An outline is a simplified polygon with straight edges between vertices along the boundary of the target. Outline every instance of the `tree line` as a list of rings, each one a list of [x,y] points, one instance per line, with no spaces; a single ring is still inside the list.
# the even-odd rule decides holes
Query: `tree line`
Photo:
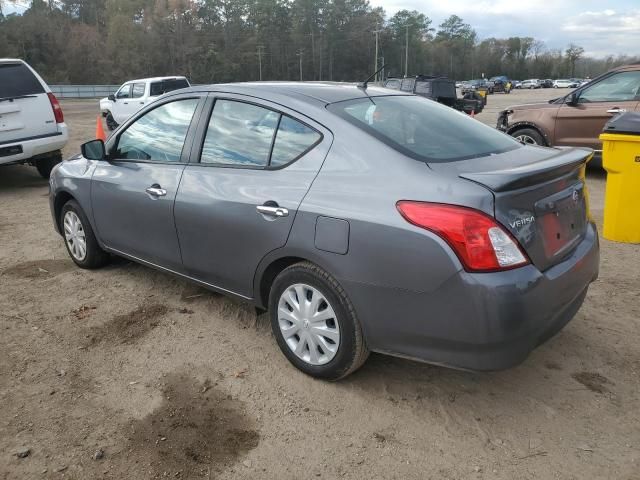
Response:
[[[542,41],[529,37],[493,38],[479,39],[473,27],[454,14],[437,26],[424,12],[402,10],[388,18],[383,8],[373,8],[367,0],[31,0],[17,13],[3,14],[14,0],[0,0],[0,57],[25,58],[49,83],[94,84],[119,83],[130,78],[175,74],[184,74],[194,83],[211,83],[258,80],[303,80],[358,81],[368,77],[377,65],[386,64],[385,76],[421,75],[444,75],[459,80],[504,75],[517,79],[596,76],[615,66],[640,60],[624,56],[588,59],[581,47],[571,44],[562,50],[548,48]]]

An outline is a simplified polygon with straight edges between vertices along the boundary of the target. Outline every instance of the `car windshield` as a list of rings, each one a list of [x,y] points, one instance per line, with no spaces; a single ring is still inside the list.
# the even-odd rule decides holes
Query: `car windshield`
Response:
[[[497,154],[518,148],[522,145],[508,135],[497,131],[448,107],[417,96],[383,96],[365,98],[335,103],[328,106],[329,110],[382,141],[396,150],[413,158],[427,162],[447,162]]]

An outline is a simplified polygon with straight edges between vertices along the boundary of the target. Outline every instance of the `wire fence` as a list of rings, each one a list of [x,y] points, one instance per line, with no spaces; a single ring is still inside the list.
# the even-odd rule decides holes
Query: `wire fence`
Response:
[[[105,97],[116,92],[121,85],[49,85],[52,92],[57,98],[100,98]]]

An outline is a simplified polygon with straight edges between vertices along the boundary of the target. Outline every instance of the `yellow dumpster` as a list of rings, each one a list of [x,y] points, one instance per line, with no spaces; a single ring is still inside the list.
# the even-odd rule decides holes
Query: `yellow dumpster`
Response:
[[[599,136],[603,144],[603,166],[607,173],[605,196],[603,237],[610,240],[629,243],[640,243],[640,113],[625,113],[614,118],[606,124],[603,133]]]
[[[483,103],[486,107],[487,102],[488,88],[483,86],[481,87],[476,88],[476,93],[477,93],[482,97]]]

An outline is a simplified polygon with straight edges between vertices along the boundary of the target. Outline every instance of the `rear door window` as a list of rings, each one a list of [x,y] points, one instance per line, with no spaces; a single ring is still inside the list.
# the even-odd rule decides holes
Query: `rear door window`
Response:
[[[403,79],[401,85],[401,90],[407,92],[413,92],[415,83],[415,79]]]
[[[8,98],[21,96],[43,94],[45,90],[40,82],[26,65],[21,63],[9,63],[5,64],[0,64],[0,98]]]
[[[287,116],[282,115],[275,140],[271,157],[270,165],[276,167],[287,164],[302,156],[320,141],[321,137],[320,133],[309,127]]]
[[[201,154],[201,163],[223,165],[249,167],[267,167],[274,137],[279,119],[279,114],[271,110],[252,104],[230,100],[216,100],[210,119]]]
[[[189,87],[190,85],[186,79],[167,79],[165,80],[159,81],[151,83],[150,88],[150,96],[159,96],[165,93],[180,89]]]

